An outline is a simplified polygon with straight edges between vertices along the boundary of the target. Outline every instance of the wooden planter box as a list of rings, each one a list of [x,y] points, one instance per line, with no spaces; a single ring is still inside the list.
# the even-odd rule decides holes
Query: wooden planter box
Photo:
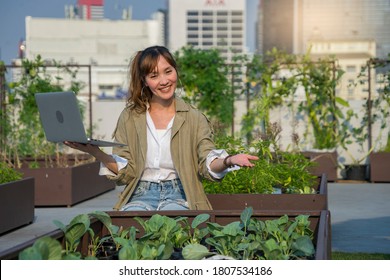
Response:
[[[242,210],[250,206],[256,210],[268,210],[289,211],[328,210],[328,199],[327,178],[326,174],[322,174],[318,179],[318,183],[315,187],[318,193],[314,194],[206,194],[213,207],[213,210]]]
[[[369,175],[368,172],[368,165],[345,165],[344,174],[345,172],[345,180],[354,181],[365,181],[367,180]]]
[[[0,184],[0,234],[10,231],[33,222],[34,216],[34,178],[29,177],[21,180],[3,184]]]
[[[86,200],[113,189],[115,188],[115,183],[109,180],[104,176],[100,176],[99,174],[100,162],[91,162],[75,166],[46,168],[43,167],[35,169],[29,168],[21,168],[20,170],[24,175],[24,177],[35,177],[35,206],[71,206],[82,201]]]
[[[277,219],[286,213],[292,220],[298,215],[305,214],[310,216],[310,227],[314,233],[314,245],[316,250],[315,257],[316,260],[326,260],[331,259],[331,230],[330,213],[328,210],[316,211],[260,211],[254,210],[252,218],[263,220]],[[231,222],[240,220],[241,211],[220,211],[216,210],[206,211],[197,211],[190,210],[186,211],[108,211],[114,225],[126,227],[134,226],[141,230],[142,228],[133,217],[140,217],[144,219],[150,219],[154,214],[158,214],[173,217],[182,216],[189,217],[190,221],[198,215],[204,213],[208,213],[210,217],[209,221],[219,223],[217,224],[225,225]],[[35,238],[18,246],[0,253],[0,259],[17,259],[19,252],[32,245],[38,238]],[[99,220],[91,221],[91,227],[94,231],[96,235],[103,236],[107,235],[108,231]],[[54,230],[45,236],[50,236],[64,243],[64,236],[62,230]],[[89,242],[89,237],[87,233],[81,240],[80,249],[83,254],[87,253]]]
[[[370,155],[370,181],[374,183],[377,182],[390,182],[390,153],[388,152],[375,152]]]
[[[337,180],[338,178],[338,173],[337,175],[338,167],[338,156],[336,151],[332,152],[317,152],[305,151],[303,153],[305,157],[317,163],[317,166],[316,166],[311,169],[311,173],[318,176],[321,176],[324,172],[327,176],[328,181],[333,182]]]

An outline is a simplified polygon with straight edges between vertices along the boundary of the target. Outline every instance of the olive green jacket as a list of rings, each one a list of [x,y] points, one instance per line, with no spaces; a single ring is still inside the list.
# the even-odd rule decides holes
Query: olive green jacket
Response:
[[[171,139],[171,153],[173,162],[183,186],[190,210],[211,210],[212,208],[208,200],[201,182],[202,178],[211,180],[215,180],[209,173],[206,164],[206,160],[207,156],[211,150],[215,149],[212,130],[208,119],[196,109],[192,107],[179,98],[176,98],[176,114],[172,128]],[[147,149],[147,130],[146,113],[138,113],[125,107],[118,119],[117,125],[113,135],[117,141],[127,144],[127,146],[113,148],[113,153],[127,159],[128,163],[125,168],[121,169],[116,176],[106,176],[111,180],[115,180],[117,185],[126,185],[120,196],[118,201],[114,207],[114,210],[118,210],[127,203],[142,175],[145,165]]]

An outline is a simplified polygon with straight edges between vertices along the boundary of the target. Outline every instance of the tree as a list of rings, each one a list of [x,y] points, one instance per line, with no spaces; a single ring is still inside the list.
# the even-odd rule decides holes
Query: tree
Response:
[[[234,95],[231,89],[228,77],[229,68],[217,49],[205,50],[197,49],[191,46],[180,48],[175,54],[179,69],[181,85],[183,88],[183,98],[206,114],[212,121],[220,124],[222,128],[226,128],[232,123]]]

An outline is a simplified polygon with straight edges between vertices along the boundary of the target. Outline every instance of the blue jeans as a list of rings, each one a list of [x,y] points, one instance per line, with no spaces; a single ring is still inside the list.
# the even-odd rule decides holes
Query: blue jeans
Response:
[[[175,180],[162,181],[158,183],[146,181],[139,181],[134,192],[127,203],[119,210],[123,211],[141,211],[162,210],[160,211],[169,210],[189,210],[188,206],[183,188],[180,179],[173,179]]]

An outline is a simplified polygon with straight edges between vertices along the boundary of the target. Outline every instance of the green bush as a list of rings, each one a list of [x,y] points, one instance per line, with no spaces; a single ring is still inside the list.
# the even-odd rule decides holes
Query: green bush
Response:
[[[229,154],[246,153],[255,155],[259,157],[253,168],[242,168],[227,173],[221,182],[212,182],[204,179],[203,183],[206,193],[213,194],[219,193],[232,194],[236,193],[269,194],[273,193],[276,188],[280,188],[283,193],[315,193],[314,187],[318,178],[309,171],[316,163],[307,158],[298,150],[282,151],[278,145],[278,136],[281,130],[277,123],[270,124],[266,135],[262,135],[259,139],[247,145],[240,140],[227,137],[222,137],[216,138],[216,143],[217,147],[224,147]]]
[[[10,167],[4,162],[0,162],[0,184],[6,183],[19,180],[22,178],[22,174],[19,172]]]
[[[72,91],[77,94],[84,84],[76,80],[78,67],[72,68],[54,61],[49,65],[38,55],[34,60],[22,59],[21,77],[16,81],[7,84],[8,88],[6,92],[7,103],[6,110],[0,112],[2,124],[0,125],[4,127],[4,134],[0,142],[5,148],[2,152],[6,158],[13,162],[17,168],[21,168],[23,159],[32,157],[35,161],[44,158],[47,166],[52,165],[51,160],[54,155],[58,155],[61,151],[61,144],[56,144],[47,141],[40,121],[38,109],[35,99],[35,94],[47,92],[68,91]],[[69,83],[65,83],[68,79]]]
[[[294,153],[282,152],[278,159],[268,159],[259,155],[260,159],[255,162],[254,168],[241,168],[237,170],[229,172],[220,182],[212,182],[204,180],[203,184],[206,192],[211,194],[222,193],[234,194],[235,193],[270,194],[274,192],[276,188],[280,188],[283,193],[314,193],[313,188],[316,182],[316,176],[310,173],[309,168],[314,164],[310,160],[306,158],[300,153]]]

